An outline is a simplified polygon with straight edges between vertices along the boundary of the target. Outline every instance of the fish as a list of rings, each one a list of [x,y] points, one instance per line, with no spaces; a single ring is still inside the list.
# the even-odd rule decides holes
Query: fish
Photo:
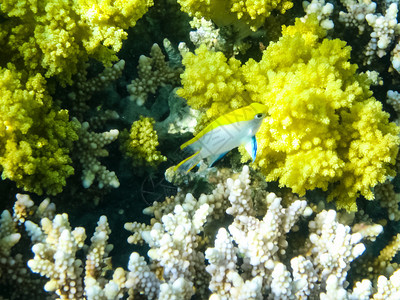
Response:
[[[192,154],[174,167],[174,171],[183,172],[189,172],[203,160],[207,158],[210,168],[231,150],[243,144],[254,162],[257,151],[257,142],[255,136],[263,121],[267,114],[267,107],[259,103],[253,103],[247,106],[237,109],[219,117],[208,125],[192,139],[181,145],[181,150],[191,151]]]

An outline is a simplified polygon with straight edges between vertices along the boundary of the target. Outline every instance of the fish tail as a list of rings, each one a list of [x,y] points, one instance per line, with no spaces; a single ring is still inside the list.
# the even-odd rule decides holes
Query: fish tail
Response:
[[[174,167],[174,171],[181,170],[179,171],[183,171],[187,173],[193,169],[201,160],[201,157],[197,155],[200,153],[200,150],[195,153],[182,161],[177,165]]]

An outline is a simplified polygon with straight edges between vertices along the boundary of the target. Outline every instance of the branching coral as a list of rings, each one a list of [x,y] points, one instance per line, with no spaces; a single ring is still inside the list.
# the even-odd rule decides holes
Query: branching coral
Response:
[[[2,61],[12,55],[12,60],[20,69],[25,68],[34,72],[44,72],[46,77],[58,75],[62,83],[71,83],[71,75],[77,72],[79,64],[87,60],[89,56],[99,60],[109,66],[111,61],[116,60],[115,52],[119,51],[122,45],[122,40],[126,38],[127,34],[124,30],[135,25],[137,20],[142,16],[153,3],[151,0],[109,1],[76,0],[42,1],[13,1],[7,0],[2,2],[0,10],[7,17],[0,25],[0,31],[8,34],[2,34],[1,45]]]
[[[335,26],[332,20],[330,20],[330,15],[332,14],[334,7],[332,3],[325,3],[325,0],[312,0],[312,2],[311,3],[307,1],[303,1],[303,7],[306,13],[306,14],[302,19],[302,20],[307,19],[309,14],[316,14],[321,26],[322,27],[327,30],[331,29]]]
[[[196,54],[187,53],[182,61],[187,68],[182,76],[183,88],[176,92],[196,108],[208,108],[207,115],[212,118],[239,106],[244,106],[247,101],[264,103],[270,110],[257,135],[259,149],[254,166],[260,168],[267,181],[279,180],[281,186],[291,187],[294,192],[302,195],[308,190],[319,188],[326,190],[330,188],[329,200],[336,199],[337,207],[352,211],[357,209],[355,199],[360,195],[373,200],[372,187],[394,174],[393,167],[399,144],[398,127],[393,123],[389,123],[387,113],[383,112],[381,103],[376,100],[369,89],[370,82],[365,75],[356,73],[357,66],[349,62],[351,48],[339,39],[331,40],[325,39],[325,30],[319,26],[316,17],[311,14],[304,23],[297,19],[294,26],[283,27],[281,38],[267,47],[260,62],[251,59],[244,65],[234,58],[226,59],[222,53],[209,51],[203,46],[196,50]]]
[[[98,187],[101,188],[110,186],[111,187],[118,188],[120,184],[118,179],[114,171],[109,171],[106,167],[102,165],[98,159],[100,157],[106,157],[110,153],[103,147],[106,145],[117,139],[120,132],[116,129],[100,133],[89,131],[89,123],[85,122],[81,123],[75,119],[73,121],[78,127],[77,132],[80,140],[75,145],[75,150],[74,152],[75,156],[80,162],[83,169],[82,174],[82,183],[85,188],[89,188],[96,179],[98,182]]]
[[[106,216],[101,216],[97,224],[84,264],[77,256],[79,252],[85,245],[86,233],[84,228],[78,227],[72,229],[69,223],[67,214],[57,214],[53,220],[44,217],[41,221],[41,226],[29,221],[25,223],[27,230],[31,235],[35,234],[40,237],[32,248],[35,255],[34,258],[28,261],[28,266],[33,272],[41,274],[49,279],[43,288],[48,292],[55,292],[61,299],[74,298],[74,299],[81,298],[86,295],[88,299],[97,299],[101,296],[111,299],[116,297],[118,293],[118,275],[120,276],[120,269],[116,268],[113,280],[106,281],[102,280],[102,272],[107,269],[107,261],[108,253],[112,250],[113,246],[107,243],[110,232]],[[81,274],[85,271],[84,276]]]
[[[177,0],[184,11],[190,15],[199,18],[203,17],[207,19],[212,19],[218,26],[225,26],[229,25],[240,26],[241,23],[250,26],[253,31],[254,31],[262,25],[267,17],[275,10],[284,13],[293,6],[293,2],[286,0],[261,0],[263,1],[251,0],[242,1],[236,0],[210,1]]]
[[[139,120],[134,122],[132,125],[129,133],[125,131],[122,135],[122,139],[121,150],[128,156],[132,158],[134,166],[156,166],[167,159],[155,148],[159,145],[157,132],[154,130],[153,125],[155,121],[151,118],[147,118],[142,116]]]
[[[202,194],[197,198],[181,189],[175,197],[147,208],[144,213],[154,215],[149,226],[139,223],[128,223],[124,226],[134,234],[128,241],[135,243],[143,240],[151,247],[148,251],[149,261],[135,252],[131,252],[127,271],[121,267],[114,269],[109,263],[112,246],[108,242],[110,230],[106,216],[101,216],[89,245],[85,245],[86,230],[81,227],[72,228],[66,213],[54,215],[54,208],[47,199],[36,209],[28,195],[17,195],[18,200],[14,207],[14,219],[7,210],[0,217],[0,246],[1,250],[0,275],[13,259],[9,251],[21,236],[15,225],[17,221],[25,224],[25,230],[31,238],[34,257],[27,262],[30,270],[47,278],[45,290],[62,298],[109,299],[120,299],[128,294],[130,298],[141,297],[145,299],[189,299],[193,296],[205,299],[212,293],[210,299],[302,299],[306,298],[343,299],[396,298],[400,291],[397,282],[400,271],[386,269],[387,274],[379,276],[377,283],[372,283],[369,277],[350,286],[346,276],[356,258],[364,252],[366,241],[382,233],[382,226],[372,232],[364,230],[354,231],[347,225],[340,223],[334,210],[323,210],[314,216],[306,201],[294,198],[288,206],[284,205],[282,199],[274,194],[259,190],[258,182],[251,180],[249,166],[244,166],[241,173],[235,175],[226,170],[212,175],[218,184],[209,195]],[[384,259],[391,259],[398,249],[398,237],[379,255]],[[308,230],[302,230],[308,222]]]
[[[24,222],[27,215],[31,218],[43,217],[45,215],[51,215],[51,211],[52,207],[48,210],[42,205],[34,211],[32,208],[34,204],[28,195],[16,194],[17,200],[14,205],[14,212],[12,216],[8,210],[3,211],[0,216],[0,281],[2,297],[8,296],[11,299],[28,299],[26,298],[36,299],[45,298],[44,291],[38,290],[37,286],[43,286],[44,283],[30,272],[27,266],[26,257],[21,247],[19,250],[18,246],[14,247],[17,243],[21,243],[21,233],[17,231],[22,228],[19,225]],[[44,202],[50,203],[47,198]]]
[[[13,65],[9,64],[8,68],[0,68],[0,167],[3,179],[10,179],[16,182],[18,187],[40,194],[45,190],[49,194],[58,194],[66,183],[66,178],[74,172],[69,154],[73,141],[77,139],[76,126],[70,121],[67,110],[59,110],[52,107],[52,99],[46,91],[46,80],[39,74],[29,77],[24,73],[16,71]]]
[[[188,52],[184,54],[182,62],[186,67],[185,72],[181,75],[183,88],[177,90],[178,96],[185,98],[190,106],[196,109],[205,108],[209,108],[207,113],[209,117],[216,116],[241,107],[251,103],[245,91],[244,82],[244,76],[241,71],[241,62],[233,58],[227,59],[222,52],[215,52],[209,51],[205,45],[203,45],[196,49],[195,53]]]
[[[211,277],[208,286],[212,293],[210,299],[293,299],[316,298],[330,299],[329,295],[336,299],[358,298],[381,295],[385,297],[398,293],[398,287],[392,285],[399,275],[399,271],[393,273],[390,279],[380,275],[377,291],[373,296],[372,281],[366,280],[355,283],[353,290],[349,290],[346,277],[353,260],[364,252],[365,247],[361,240],[377,235],[382,232],[382,226],[374,233],[363,231],[352,233],[350,227],[338,222],[336,212],[332,210],[319,212],[308,224],[309,235],[302,247],[294,249],[294,256],[290,257],[290,242],[287,232],[296,231],[296,223],[300,218],[309,217],[311,211],[304,200],[294,199],[287,208],[282,205],[283,200],[272,193],[265,192],[259,200],[264,204],[263,209],[256,211],[254,193],[256,189],[250,179],[248,166],[244,166],[242,172],[220,184],[210,195],[201,195],[197,200],[190,194],[179,192],[177,196],[162,203],[156,203],[143,212],[155,215],[150,225],[127,223],[126,228],[135,234],[129,239],[134,242],[140,241],[140,237],[149,244],[150,267],[156,268],[166,265],[167,275],[164,279],[168,281],[170,267],[175,264],[178,253],[182,262],[174,269],[190,280],[190,270],[194,267],[200,270],[197,260],[193,260],[186,269],[179,271],[182,265],[187,265],[186,257],[196,254],[197,249],[188,249],[181,246],[181,239],[177,238],[182,232],[186,232],[187,245],[191,245],[190,241],[197,240],[200,248],[203,243],[207,246],[205,254],[208,264],[205,269]],[[213,243],[209,241],[210,226],[214,226],[212,220],[222,217],[225,210],[234,217],[230,225],[220,227]],[[205,238],[201,240],[195,229],[200,225],[204,230]],[[206,277],[199,271],[194,279],[203,281]],[[207,223],[203,225],[204,215],[208,210]],[[145,282],[146,278],[139,278],[139,283]],[[149,270],[140,263],[144,270]],[[191,223],[186,219],[191,217]],[[171,252],[171,247],[177,251]],[[261,215],[262,219],[255,217]]]
[[[86,68],[82,68],[74,77],[73,91],[68,94],[68,99],[71,103],[71,113],[81,122],[83,122],[83,115],[88,112],[90,108],[88,103],[93,99],[92,95],[103,90],[113,82],[121,77],[125,64],[125,60],[120,60],[111,67],[107,67],[99,74],[94,77],[88,78]],[[114,119],[118,118],[118,114],[116,112],[108,111],[100,111],[95,117],[100,121],[102,119]],[[93,126],[93,118],[89,121]],[[85,66],[86,67],[90,66],[88,62]]]
[[[350,64],[350,49],[343,41],[326,39],[325,29],[332,25],[326,18],[333,7],[322,0],[313,0],[304,21],[283,29],[281,39],[273,38],[269,46],[260,45],[264,56],[254,55],[256,61],[229,57],[230,49],[224,55],[201,46],[193,53],[186,52],[184,59],[186,71],[182,76],[183,86],[177,94],[165,88],[153,105],[134,106],[134,121],[122,148],[134,159],[135,172],[150,169],[160,173],[166,164],[158,148],[158,135],[163,146],[171,142],[168,159],[174,160],[172,140],[182,138],[184,133],[234,109],[256,102],[267,105],[268,113],[258,135],[258,154],[252,170],[246,165],[240,173],[232,173],[238,167],[237,152],[227,157],[234,164],[225,168],[216,167],[185,174],[165,173],[179,186],[177,192],[162,182],[133,177],[110,195],[109,219],[75,201],[82,200],[82,186],[74,184],[55,200],[63,206],[63,200],[76,202],[66,208],[68,213],[56,214],[54,205],[47,198],[38,208],[28,195],[18,194],[13,214],[4,210],[0,217],[0,298],[33,300],[49,298],[84,299],[295,299],[400,299],[400,273],[397,254],[400,248],[400,234],[396,231],[399,218],[397,186],[376,183],[395,173],[392,169],[399,144],[398,128],[389,122],[381,104],[372,97],[367,76],[357,73],[357,66]],[[92,92],[121,75],[123,61],[106,70],[96,79],[82,79],[83,72],[70,78],[77,68],[82,69],[90,56],[109,63],[125,35],[123,29],[133,24],[146,8],[132,9],[145,0],[93,0],[15,1],[5,0],[1,2],[0,54],[10,51],[0,59],[0,172],[28,191],[56,193],[62,188],[68,175],[73,171],[69,155],[82,165],[85,188],[98,180],[100,186],[119,186],[115,173],[106,170],[98,160],[109,153],[102,147],[117,138],[118,130],[94,134],[89,131],[96,124],[83,122],[87,116],[99,119],[100,108],[106,107],[126,112],[127,98],[115,101],[128,95],[120,89],[128,83],[123,75],[115,88],[99,95],[98,107],[83,111]],[[264,12],[289,1],[180,0],[205,10],[224,7],[226,11],[208,12],[247,29],[263,26],[252,38],[265,41],[264,30],[272,30]],[[166,78],[163,74],[168,68],[159,47],[153,46],[151,59],[142,58],[138,77],[131,86],[139,103]],[[53,77],[48,81],[67,83],[73,78],[76,88],[57,88],[56,94],[75,92],[75,101],[67,101],[70,114],[80,118],[81,125],[69,121],[68,113],[60,108],[61,102],[46,92],[46,76]],[[372,198],[372,190],[378,202],[361,204],[359,213],[335,212],[322,193],[309,193],[307,199],[298,197],[292,191],[301,194],[316,188],[326,189],[338,207],[355,210],[355,200],[359,195]],[[145,209],[143,213],[151,216],[145,224],[138,211],[128,209],[140,194],[150,193],[159,200],[160,191],[171,196]],[[127,242],[135,244],[133,253],[122,245],[117,245],[113,254],[109,234],[129,219],[124,228],[132,233]],[[170,1],[162,0],[146,21],[145,32],[162,36],[153,29],[164,24],[152,16],[165,15],[165,7]],[[16,191],[12,181],[0,181],[0,201],[10,209],[4,191]],[[397,79],[382,73],[385,82],[378,89],[394,88]],[[280,189],[264,181],[266,177],[292,189]],[[332,19],[337,24],[339,2],[335,1]],[[219,35],[209,35],[208,44],[213,46]],[[82,211],[88,228],[76,227],[82,220]],[[377,256],[377,248],[384,240],[388,243]],[[347,38],[353,31],[342,35],[335,30],[332,35]],[[122,126],[126,119],[122,118],[110,126]],[[117,150],[110,158],[116,163],[120,154]],[[174,32],[173,41],[185,39]],[[397,101],[398,95],[389,92],[388,97]],[[378,244],[369,247],[382,231]],[[110,211],[117,198],[119,209]],[[130,48],[125,54],[141,55]],[[176,71],[170,78],[177,84]],[[236,28],[227,28],[234,37]],[[132,186],[140,189],[143,193],[132,191]],[[320,14],[319,22],[312,12]],[[246,53],[252,55],[257,46]],[[348,1],[372,3],[366,0]],[[138,115],[153,116],[155,120]]]
[[[388,47],[392,44],[395,38],[400,32],[400,24],[397,23],[397,18],[398,8],[396,3],[392,3],[386,11],[385,16],[372,14],[371,13],[366,15],[365,18],[368,23],[373,29],[373,31],[370,35],[371,39],[367,46],[365,51],[366,57],[366,63],[370,65],[375,54],[379,57],[382,57],[386,55],[388,51],[386,51]]]
[[[134,79],[127,87],[127,89],[130,94],[130,98],[132,101],[136,101],[137,105],[142,106],[145,102],[149,93],[154,94],[159,87],[168,84],[173,84],[177,85],[179,80],[179,75],[183,70],[179,67],[172,67],[169,63],[165,61],[165,57],[157,43],[153,45],[150,52],[150,58],[143,55],[139,56],[138,74],[138,78]],[[163,43],[170,43],[166,38]]]
[[[374,2],[370,0],[359,1],[351,0],[340,0],[346,8],[347,12],[339,11],[339,21],[343,22],[348,27],[358,27],[359,35],[360,35],[364,32],[366,28],[370,29],[370,40],[364,48],[364,55],[363,64],[367,65],[371,65],[376,58],[380,58],[386,55],[394,42],[397,43],[391,53],[391,58],[392,66],[398,73],[400,69],[399,66],[400,65],[399,52],[398,35],[400,31],[400,26],[397,21],[398,7],[398,1],[386,1],[380,5],[382,9],[386,7],[386,11],[382,11],[382,13],[375,13],[378,2]],[[368,24],[370,28],[365,25]]]
[[[362,34],[366,30],[365,21],[365,17],[366,15],[375,13],[376,7],[376,3],[369,0],[363,1],[345,0],[341,0],[342,4],[346,7],[347,12],[339,11],[339,21],[345,24],[346,27],[357,27],[359,31],[359,34]]]
[[[371,275],[376,278],[379,274],[392,274],[394,269],[395,271],[399,267],[399,263],[392,263],[393,258],[396,256],[400,249],[400,234],[395,235],[392,240],[392,241],[381,250],[378,257],[374,258],[376,259],[369,265],[373,267],[373,271]]]
[[[399,206],[400,198],[400,194],[395,192],[393,184],[388,180],[386,182],[378,185],[374,189],[374,193],[376,198],[380,203],[381,206],[387,208],[388,212],[388,219],[392,221],[400,221],[400,213]]]

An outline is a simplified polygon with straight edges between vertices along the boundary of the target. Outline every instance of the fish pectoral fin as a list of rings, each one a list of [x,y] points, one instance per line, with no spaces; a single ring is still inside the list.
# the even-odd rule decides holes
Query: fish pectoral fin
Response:
[[[256,158],[257,148],[257,143],[256,138],[257,137],[253,136],[248,143],[245,144],[245,148],[248,153],[251,157],[253,162],[254,162]]]
[[[182,161],[177,165],[174,167],[174,171],[183,171],[187,173],[193,169],[201,160],[201,157],[197,155],[200,153],[200,150]]]
[[[224,157],[229,151],[227,151],[225,152],[213,155],[211,155],[208,159],[209,163],[209,167],[213,167],[216,162]]]

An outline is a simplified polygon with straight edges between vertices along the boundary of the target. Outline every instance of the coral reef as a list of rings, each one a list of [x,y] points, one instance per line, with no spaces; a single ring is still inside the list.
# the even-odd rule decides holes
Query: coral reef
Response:
[[[343,23],[347,27],[357,27],[360,36],[365,32],[369,32],[370,39],[364,50],[363,64],[369,65],[375,60],[383,57],[387,55],[393,43],[397,43],[391,52],[391,56],[392,68],[398,72],[400,68],[398,37],[400,30],[400,26],[397,21],[398,5],[398,1],[387,1],[380,6],[387,9],[381,13],[376,12],[377,3],[370,0],[359,1],[351,0],[343,0],[341,1],[346,8],[347,12],[339,11],[339,21]]]
[[[359,34],[363,34],[366,28],[365,23],[365,19],[366,15],[375,13],[376,9],[376,3],[371,1],[363,1],[345,0],[341,1],[346,8],[347,12],[339,11],[339,21],[345,24],[346,27],[357,27]]]
[[[218,26],[226,26],[231,25],[239,27],[245,25],[249,26],[254,31],[263,25],[266,18],[275,10],[284,13],[293,6],[293,2],[286,0],[265,0],[261,1],[249,0],[245,1],[231,0],[227,0],[211,2],[202,1],[198,2],[190,0],[178,0],[182,10],[191,16],[199,18],[204,17],[204,18],[213,20]]]
[[[400,33],[400,24],[397,23],[397,17],[398,9],[397,4],[393,3],[389,7],[386,11],[385,15],[381,16],[372,14],[368,14],[364,17],[368,23],[373,29],[373,31],[370,35],[371,39],[365,51],[367,58],[366,64],[371,64],[371,58],[375,53],[378,57],[382,57],[387,54],[386,49],[393,43],[394,35]]]
[[[123,39],[127,38],[127,34],[124,30],[135,25],[137,21],[153,3],[152,0],[104,2],[100,3],[90,0],[46,1],[34,2],[22,0],[17,2],[8,0],[3,2],[0,8],[5,20],[1,25],[2,37],[1,41],[2,47],[1,51],[4,64],[4,59],[12,54],[11,61],[17,65],[20,70],[24,68],[32,74],[43,71],[45,77],[58,76],[62,83],[72,83],[71,76],[77,72],[80,65],[91,57],[97,59],[106,65],[110,65],[112,61],[118,60],[115,53],[121,49]]]
[[[157,43],[151,47],[150,56],[152,57],[148,57],[141,55],[139,59],[138,72],[138,78],[134,79],[127,87],[131,100],[136,102],[141,107],[145,102],[149,93],[154,94],[159,86],[162,86],[168,84],[173,84],[177,85],[179,80],[179,76],[182,71],[182,69],[178,67],[171,67],[168,62],[165,61],[165,57]]]
[[[241,62],[233,58],[227,59],[222,52],[215,52],[209,51],[205,45],[202,45],[193,52],[186,52],[183,56],[182,62],[186,68],[181,77],[183,88],[177,90],[177,95],[183,98],[187,99],[188,104],[195,109],[208,108],[207,115],[210,117],[223,114],[251,103],[245,91],[243,72],[241,72]]]
[[[333,21],[329,18],[332,13],[334,8],[333,4],[329,3],[325,3],[325,0],[312,0],[312,2],[311,3],[307,1],[303,1],[303,6],[306,14],[301,20],[304,22],[308,17],[308,15],[312,15],[310,14],[316,15],[321,27],[327,30],[333,29],[334,25]]]
[[[3,0],[0,7],[0,299],[180,299],[400,299],[400,196],[399,112],[400,28],[398,22],[398,0],[375,1],[371,0],[240,0],[203,1],[173,0],[153,0],[42,0]],[[209,124],[215,124],[225,133],[229,142],[241,140],[239,135],[224,131],[217,123],[232,111],[238,111],[231,128],[239,129],[248,115],[243,108],[253,103],[265,107],[268,113],[252,115],[250,119],[262,119],[250,156],[242,146],[229,152],[212,167],[202,162],[189,173],[173,171],[178,162],[187,157],[178,147],[187,144]],[[220,141],[215,137],[200,146],[214,149]]]
[[[9,64],[7,68],[0,68],[0,88],[1,92],[0,111],[0,167],[2,179],[10,179],[16,182],[17,186],[23,188],[24,190],[41,194],[45,191],[52,195],[59,193],[66,184],[66,178],[75,173],[69,154],[73,141],[78,139],[76,125],[69,121],[68,111],[55,108],[51,97],[46,90],[46,81],[40,73],[33,76],[27,76],[26,73],[17,71],[13,65]]]
[[[106,186],[110,186],[116,188],[118,188],[120,184],[116,175],[115,172],[107,170],[108,169],[99,162],[98,157],[104,157],[108,156],[108,151],[103,147],[112,142],[118,138],[119,132],[116,128],[109,131],[101,133],[96,133],[88,130],[90,126],[88,122],[78,123],[80,122],[74,118],[73,122],[77,124],[78,129],[77,131],[79,139],[75,144],[74,154],[81,164],[82,169],[82,181],[83,187],[88,188],[91,186],[95,179],[98,181],[98,186],[100,189]]]
[[[263,190],[256,197],[257,185],[251,181],[249,166],[244,166],[240,174],[219,173],[214,175],[217,182],[212,193],[195,198],[192,194],[181,192],[171,199],[151,206],[144,212],[154,216],[150,226],[135,222],[125,224],[125,228],[134,233],[127,241],[136,243],[145,241],[149,246],[149,265],[138,252],[131,252],[127,270],[120,267],[113,269],[109,262],[113,247],[107,242],[111,233],[106,216],[101,216],[98,222],[89,247],[85,246],[86,231],[83,227],[70,227],[67,213],[44,216],[45,212],[54,212],[47,202],[40,209],[34,207],[28,195],[17,195],[18,200],[14,210],[14,216],[27,216],[15,218],[23,223],[33,243],[34,257],[28,261],[29,268],[48,278],[45,288],[47,292],[56,294],[61,298],[114,299],[129,294],[129,299],[141,295],[149,299],[189,299],[194,295],[204,298],[217,299],[262,299],[268,296],[278,299],[298,299],[309,298],[332,299],[394,297],[400,293],[400,288],[397,283],[399,271],[387,270],[387,277],[380,275],[376,284],[367,278],[354,283],[352,290],[346,277],[351,268],[351,263],[364,253],[367,240],[379,234],[383,230],[361,230],[352,233],[350,226],[338,222],[336,212],[332,210],[323,210],[312,216],[313,212],[305,200],[293,198],[288,206],[282,206],[282,198]],[[7,253],[21,239],[9,211],[3,211],[0,224],[1,242],[2,255]],[[398,237],[376,259],[382,262],[390,260],[398,250]],[[308,236],[299,232],[300,220],[308,220]],[[224,218],[229,226],[215,227],[217,219],[220,225]],[[106,269],[113,273],[108,279],[104,276]],[[302,245],[294,249],[289,248],[292,243]],[[40,217],[40,226],[33,219]]]
[[[89,101],[93,98],[93,94],[100,92],[113,82],[120,78],[125,66],[125,60],[120,60],[111,67],[106,67],[101,73],[94,77],[88,78],[87,70],[88,64],[74,76],[74,83],[72,87],[74,89],[68,95],[68,101],[71,102],[71,106],[70,110],[76,119],[77,118],[80,122],[84,122],[84,116],[90,109]],[[119,115],[115,112],[107,111],[102,114],[100,111],[95,117],[97,120],[111,117],[117,119]],[[93,126],[93,119],[89,121]]]
[[[125,131],[122,134],[121,150],[132,159],[133,165],[136,168],[147,166],[155,167],[168,158],[162,155],[160,151],[156,150],[157,146],[159,145],[157,132],[153,129],[154,119],[148,118],[142,116],[139,121],[134,121],[129,132]]]
[[[315,16],[311,15],[303,22],[297,19],[294,26],[283,27],[282,36],[278,42],[272,42],[263,53],[262,61],[256,62],[251,59],[244,65],[234,58],[227,60],[221,52],[211,52],[204,46],[198,48],[194,54],[190,52],[184,55],[183,64],[187,67],[182,77],[183,88],[177,91],[178,95],[187,99],[189,105],[195,108],[207,108],[207,117],[214,118],[234,108],[244,106],[247,101],[264,103],[268,108],[268,114],[257,135],[259,143],[256,165],[265,174],[267,182],[279,179],[280,185],[290,187],[296,193],[303,195],[305,191],[317,188],[330,189],[329,200],[336,199],[337,207],[352,211],[357,209],[355,201],[360,194],[370,200],[374,197],[370,189],[380,182],[384,182],[387,176],[394,174],[393,169],[400,141],[398,136],[399,130],[395,124],[388,122],[388,114],[382,111],[382,104],[371,96],[369,89],[370,82],[365,75],[355,73],[357,66],[349,63],[350,49],[343,41],[323,39],[326,31],[319,26]],[[368,169],[367,173],[361,171]]]

